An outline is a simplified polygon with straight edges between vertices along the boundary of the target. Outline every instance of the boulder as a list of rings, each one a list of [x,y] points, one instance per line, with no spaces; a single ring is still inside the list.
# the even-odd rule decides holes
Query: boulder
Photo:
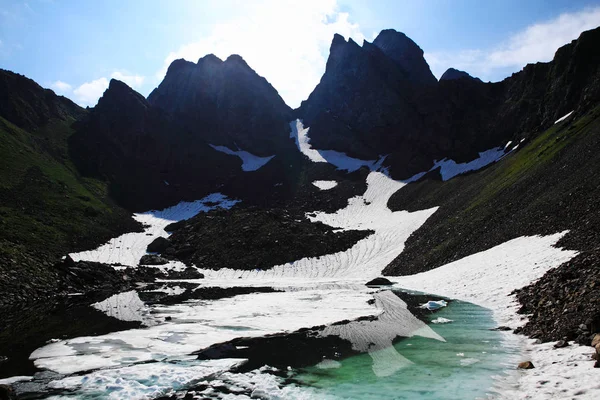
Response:
[[[535,368],[533,363],[530,361],[526,361],[519,363],[517,368],[520,369],[531,369]]]
[[[170,243],[168,239],[163,237],[158,237],[147,246],[147,252],[154,253],[163,253],[170,245]]]
[[[595,334],[592,340],[591,345],[592,347],[596,347],[599,343],[600,345],[600,333],[596,333],[598,334]]]
[[[387,279],[382,277],[378,277],[366,283],[366,286],[378,286],[389,285],[393,285],[393,282],[392,282]]]
[[[170,261],[166,259],[157,255],[149,254],[145,254],[147,255],[142,256],[139,262],[140,265],[162,265],[166,264]]]
[[[568,342],[564,340],[561,340],[554,344],[554,347],[555,349],[562,348],[569,346]]]

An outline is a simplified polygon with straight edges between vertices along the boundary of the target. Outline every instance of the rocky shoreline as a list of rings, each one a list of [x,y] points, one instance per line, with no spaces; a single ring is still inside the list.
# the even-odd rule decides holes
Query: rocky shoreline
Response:
[[[600,247],[591,251],[583,252],[571,260],[544,275],[541,279],[534,283],[514,292],[521,306],[519,312],[528,316],[528,322],[521,328],[517,329],[514,333],[520,333],[544,342],[555,341],[565,343],[572,341],[585,346],[590,346],[595,336],[600,333]]]

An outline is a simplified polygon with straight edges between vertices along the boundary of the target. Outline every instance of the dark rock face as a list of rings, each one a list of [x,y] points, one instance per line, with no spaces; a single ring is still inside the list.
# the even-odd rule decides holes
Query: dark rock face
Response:
[[[374,158],[381,154],[390,154],[386,161],[394,178],[407,178],[430,167],[435,159],[447,157],[462,162],[476,158],[478,152],[497,146],[503,146],[508,140],[534,136],[550,126],[560,117],[577,108],[584,110],[597,103],[600,98],[600,57],[593,47],[600,39],[600,28],[582,34],[579,39],[559,49],[553,61],[526,66],[522,71],[498,83],[484,83],[477,79],[450,79],[466,75],[460,71],[450,70],[440,82],[431,82],[432,76],[419,48],[402,34],[394,31],[383,31],[373,44],[365,42],[362,47],[350,40],[346,42],[340,35],[334,37],[325,73],[319,84],[297,112],[310,128],[310,138],[316,147],[342,151],[361,158]]]
[[[171,205],[183,199],[196,199],[201,198],[239,169],[238,159],[215,151],[195,132],[187,130],[179,121],[174,119],[165,111],[152,105],[142,96],[122,82],[112,79],[109,87],[87,118],[79,123],[77,131],[70,139],[70,155],[83,174],[106,180],[110,183],[111,195],[120,203],[130,209],[141,211]]]
[[[42,88],[36,82],[21,75],[0,68],[0,115],[21,128],[28,130],[35,130],[44,125],[54,118],[64,120],[82,117],[86,112],[70,100],[62,96],[58,96],[51,90]]]
[[[227,146],[233,149],[237,146],[256,155],[265,156],[272,155],[289,142],[288,122],[292,120],[291,110],[271,85],[248,66],[240,56],[234,54],[223,61],[211,54],[200,59],[197,64],[182,60],[177,60],[172,63],[163,81],[148,97],[148,103],[165,111],[178,120],[183,121],[184,126],[190,130],[194,130],[208,143]]]
[[[214,150],[210,145],[224,145],[233,150],[242,149],[258,156],[276,156],[283,158],[294,149],[289,136],[289,123],[292,118],[290,109],[267,81],[258,75],[238,56],[231,56],[225,62],[209,54],[196,64],[181,60],[172,63],[163,82],[146,99],[120,81],[112,80],[107,90],[86,119],[80,123],[70,142],[70,153],[80,170],[87,175],[98,177],[110,182],[111,193],[122,205],[134,210],[161,208],[179,201],[198,199],[227,185],[240,186],[236,181],[244,177],[247,186],[251,183],[246,179],[273,184],[275,177],[261,171],[251,174],[241,171],[241,159]]]
[[[550,271],[538,281],[515,292],[517,297],[522,306],[520,312],[529,315],[528,323],[518,332],[537,337],[545,342],[560,340],[555,347],[562,347],[566,340],[575,340],[582,345],[592,345],[592,339],[600,330],[600,262],[600,247],[592,251],[582,253],[566,263],[555,269]]]
[[[373,42],[373,44],[380,49],[383,53],[394,61],[405,73],[406,78],[412,82],[429,85],[437,84],[437,81],[423,56],[423,50],[413,41],[404,34],[391,29],[387,29],[380,32]]]
[[[449,68],[449,69],[445,71],[443,75],[440,77],[440,81],[447,80],[453,80],[466,78],[469,79],[473,79],[478,81],[482,81],[478,78],[475,78],[468,74],[467,72],[459,70],[453,68]]]

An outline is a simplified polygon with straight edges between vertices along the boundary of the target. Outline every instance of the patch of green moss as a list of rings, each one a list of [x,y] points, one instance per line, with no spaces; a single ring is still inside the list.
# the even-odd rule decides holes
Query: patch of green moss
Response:
[[[541,168],[552,160],[569,144],[585,133],[592,122],[600,116],[600,107],[597,107],[572,123],[562,123],[556,124],[538,136],[519,151],[506,157],[496,170],[491,173],[488,180],[479,195],[475,196],[471,204],[467,207],[466,212],[470,212],[475,208],[485,204],[503,190],[507,190],[517,181],[537,168]]]

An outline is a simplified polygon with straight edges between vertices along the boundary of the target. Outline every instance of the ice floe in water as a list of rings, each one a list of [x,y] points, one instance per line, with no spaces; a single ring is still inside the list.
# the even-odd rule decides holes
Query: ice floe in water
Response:
[[[445,300],[441,300],[435,301],[431,300],[419,307],[430,310],[437,310],[443,307],[447,307],[447,302]]]
[[[174,222],[191,218],[200,212],[205,212],[217,208],[228,209],[240,201],[231,199],[220,193],[215,193],[193,202],[182,202],[174,206],[161,210],[156,210],[134,214],[134,218],[146,227],[143,232],[127,233],[111,240],[97,249],[69,254],[76,261],[90,261],[129,266],[137,266],[141,257],[146,254],[146,248],[152,241],[159,237],[168,237],[169,235],[163,228]],[[185,269],[184,264],[177,262],[171,262],[162,267],[169,269]]]
[[[316,180],[318,181],[313,181],[312,184],[321,190],[329,190],[337,186],[337,182],[336,181]]]
[[[241,167],[243,171],[255,171],[259,169],[271,160],[275,156],[260,157],[243,150],[232,150],[225,146],[218,146],[210,144],[212,148],[220,152],[240,158],[242,161],[242,165]]]
[[[376,170],[380,168],[384,158],[383,156],[378,160],[362,160],[351,157],[342,152],[331,150],[317,150],[312,148],[308,134],[309,128],[304,126],[300,119],[290,122],[291,132],[290,137],[294,139],[299,150],[313,162],[322,163],[329,163],[341,170],[345,170],[349,172],[355,171],[364,166],[368,167],[372,170]]]

